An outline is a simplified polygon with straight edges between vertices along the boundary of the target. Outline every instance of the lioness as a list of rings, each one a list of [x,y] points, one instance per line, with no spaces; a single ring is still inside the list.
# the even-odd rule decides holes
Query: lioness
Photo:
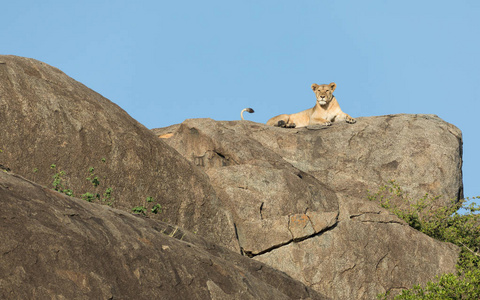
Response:
[[[352,124],[356,122],[356,120],[342,111],[333,93],[337,85],[333,83],[319,85],[314,83],[311,87],[316,96],[316,103],[314,107],[295,114],[282,114],[274,117],[267,121],[267,125],[290,128],[301,127],[312,125],[324,125],[328,126],[332,124],[331,122],[338,121],[345,121],[348,123]]]

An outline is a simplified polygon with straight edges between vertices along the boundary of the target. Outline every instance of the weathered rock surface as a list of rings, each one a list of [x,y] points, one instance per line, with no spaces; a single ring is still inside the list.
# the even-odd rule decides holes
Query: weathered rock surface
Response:
[[[329,128],[305,129],[283,129],[250,122],[218,122],[208,119],[187,120],[181,124],[153,130],[160,137],[195,164],[204,168],[224,205],[233,214],[240,244],[244,253],[283,271],[295,278],[335,299],[374,299],[377,294],[389,290],[394,291],[431,280],[436,275],[447,272],[453,272],[458,253],[457,247],[436,241],[412,229],[401,220],[366,199],[367,189],[375,190],[390,179],[395,179],[415,196],[419,195],[444,193],[453,198],[461,194],[461,135],[458,129],[432,116],[398,116],[359,118],[357,125],[335,124]],[[434,175],[428,177],[423,168]]]
[[[393,216],[386,213],[380,209],[360,210],[348,220],[338,222],[334,228],[321,234],[297,243],[291,243],[255,258],[285,272],[295,278],[335,299],[375,299],[378,293],[390,291],[394,294],[402,289],[409,288],[414,284],[423,284],[432,279],[434,274],[438,275],[444,272],[454,272],[458,253],[457,247],[451,244],[439,242],[411,228]],[[366,207],[369,203],[363,203]]]
[[[243,127],[246,131],[240,134],[228,126],[251,126],[255,128],[269,128],[262,124],[229,122],[219,122],[198,119],[184,122],[170,139],[164,139],[182,154],[199,166],[203,166],[224,205],[234,216],[237,233],[243,251],[248,255],[255,255],[288,243],[294,240],[300,240],[318,233],[335,224],[338,214],[338,204],[334,193],[312,176],[294,167],[278,154],[262,145],[247,134],[248,128]],[[160,130],[153,130],[160,134]]]
[[[208,135],[214,136],[213,130],[229,131],[238,135],[246,136],[250,144],[242,147],[248,149],[251,143],[260,143],[264,148],[274,152],[298,169],[313,176],[337,193],[346,196],[365,197],[368,190],[376,191],[378,187],[393,179],[409,193],[412,198],[419,199],[427,193],[432,196],[441,196],[440,202],[447,203],[452,199],[459,200],[463,195],[462,172],[462,135],[459,129],[434,115],[407,115],[403,114],[374,117],[361,117],[356,124],[337,123],[329,127],[289,129],[268,127],[262,124],[257,124],[247,121],[243,123],[231,122],[223,122],[208,131]],[[158,135],[174,132],[180,125],[153,130]],[[190,152],[185,156],[198,165],[200,153]],[[183,150],[177,143],[174,148]],[[225,147],[224,141],[221,147]]]
[[[0,133],[0,163],[14,172],[43,185],[52,187],[52,175],[60,170],[65,171],[64,178],[76,196],[92,191],[92,184],[85,179],[89,176],[88,168],[93,167],[101,182],[97,192],[102,193],[108,187],[113,188],[114,207],[129,211],[134,207],[144,204],[146,197],[152,197],[162,205],[163,212],[159,218],[200,234],[232,249],[238,249],[231,217],[222,207],[206,175],[195,167],[115,104],[55,68],[33,59],[11,56],[0,56],[0,119],[2,126]],[[50,164],[56,164],[56,170],[50,170]]]
[[[193,234],[162,222],[140,217],[102,205],[90,203],[61,194],[15,175],[0,172],[0,282],[0,299],[7,299],[305,299],[328,299],[285,274],[261,263],[213,244]]]

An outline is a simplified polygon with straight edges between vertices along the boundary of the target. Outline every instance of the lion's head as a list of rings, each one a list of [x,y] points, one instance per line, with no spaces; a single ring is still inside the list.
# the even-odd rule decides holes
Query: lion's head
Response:
[[[333,92],[336,87],[336,85],[333,81],[332,83],[319,85],[314,83],[311,87],[314,92],[315,93],[317,102],[321,105],[324,105],[330,102],[333,98]]]

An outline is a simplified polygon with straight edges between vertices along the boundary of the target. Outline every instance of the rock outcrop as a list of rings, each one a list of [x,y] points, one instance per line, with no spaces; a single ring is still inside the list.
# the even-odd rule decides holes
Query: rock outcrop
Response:
[[[208,137],[220,144],[219,138],[230,135],[240,135],[247,138],[242,149],[248,149],[252,143],[260,144],[263,148],[275,153],[296,168],[313,176],[326,185],[336,193],[349,197],[359,197],[366,198],[368,190],[374,191],[390,180],[395,180],[413,199],[419,199],[427,193],[432,196],[441,196],[438,203],[445,204],[453,199],[457,200],[463,198],[462,170],[462,135],[459,129],[434,115],[407,115],[403,114],[374,117],[361,117],[356,124],[337,123],[329,127],[323,126],[312,128],[287,129],[267,126],[246,121],[242,123],[234,122],[222,122],[210,129],[202,128]],[[177,137],[172,141],[164,140],[173,145],[190,160],[198,165],[202,165],[200,158],[204,153],[191,151],[175,141],[182,138]],[[176,132],[182,125],[176,125],[153,130],[158,135]],[[227,142],[222,141],[218,149],[227,147]],[[212,124],[205,119],[198,124]],[[188,120],[184,124],[188,126],[195,120]],[[235,157],[230,153],[226,153],[226,158]]]
[[[337,299],[374,299],[377,293],[405,288],[433,279],[435,275],[453,271],[459,249],[451,244],[438,242],[412,229],[395,216],[366,199],[367,190],[374,190],[393,178],[416,199],[426,194],[445,196],[436,203],[441,205],[462,195],[461,159],[461,133],[457,128],[432,115],[403,115],[361,118],[353,125],[337,123],[330,127],[283,129],[250,122],[218,122],[208,119],[193,120],[151,132],[110,101],[67,76],[61,71],[36,60],[11,56],[0,56],[0,155],[1,231],[0,292],[2,298],[127,298],[246,299],[320,299],[326,297]],[[128,213],[62,195],[50,189],[53,180],[60,181],[77,196],[92,189],[92,176],[102,185],[93,188],[100,193],[107,187],[113,189],[114,207],[128,211],[152,196],[162,207],[162,213],[151,217],[167,222],[133,216]],[[262,262],[285,272],[298,281],[265,266]],[[28,179],[6,174],[11,171]]]
[[[162,222],[140,217],[102,205],[90,203],[61,194],[14,175],[0,172],[0,255],[0,299],[253,299],[328,299],[277,270],[216,245],[182,229]]]
[[[142,205],[147,197],[152,197],[161,204],[163,211],[159,218],[200,234],[204,237],[233,249],[238,249],[230,214],[223,210],[208,177],[130,116],[118,106],[55,68],[33,59],[11,56],[0,56],[0,119],[3,127],[0,133],[0,163],[14,172],[43,185],[52,187],[52,175],[60,170],[65,172],[63,178],[77,197],[92,190],[92,183],[86,180],[89,175],[89,168],[94,167],[101,183],[98,191],[101,195],[106,188],[113,188],[114,207],[130,211],[133,207]],[[56,170],[49,169],[52,164],[56,164]]]
[[[359,118],[356,125],[340,124],[312,129],[283,129],[250,122],[217,122],[210,119],[187,120],[181,124],[153,130],[160,137],[191,161],[205,170],[224,205],[233,214],[241,248],[244,253],[283,271],[295,278],[335,299],[374,299],[378,293],[397,290],[430,280],[436,275],[454,271],[458,250],[455,246],[437,241],[416,231],[392,214],[367,199],[367,189],[375,189],[390,179],[394,179],[411,191],[414,196],[443,193],[455,199],[461,192],[461,135],[458,129],[433,116],[419,115],[398,115],[381,117]],[[432,172],[428,177],[425,170]]]

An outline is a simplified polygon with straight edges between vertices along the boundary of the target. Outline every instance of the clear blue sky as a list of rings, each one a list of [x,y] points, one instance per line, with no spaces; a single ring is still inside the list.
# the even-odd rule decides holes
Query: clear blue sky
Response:
[[[464,141],[464,183],[466,196],[480,196],[479,174],[480,170],[479,114],[480,109],[480,0],[394,1],[273,0],[215,1],[103,1],[16,0],[3,2],[0,23],[0,53],[36,58],[60,69],[70,76],[115,102],[148,128],[164,127],[191,118],[210,117],[217,120],[237,120],[241,108],[252,107],[257,112],[246,115],[251,121],[266,122],[272,115],[303,110],[312,106],[313,94],[310,88],[311,83],[337,82],[336,96],[345,111],[355,117],[404,113],[435,114],[462,129]]]

